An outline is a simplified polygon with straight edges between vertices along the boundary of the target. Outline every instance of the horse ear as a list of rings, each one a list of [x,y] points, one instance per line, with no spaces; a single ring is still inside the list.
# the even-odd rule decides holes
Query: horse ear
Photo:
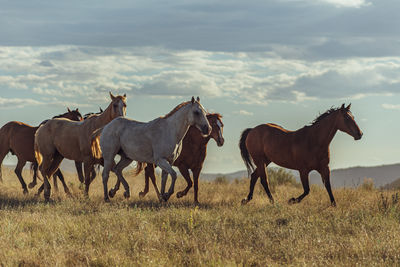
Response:
[[[344,109],[345,108],[345,104],[343,103],[341,107],[341,109]]]
[[[194,101],[195,101],[193,95],[192,97],[191,102],[193,105]]]
[[[196,100],[198,101],[196,102],[200,102],[200,99],[198,95]]]
[[[351,106],[351,102],[346,108],[348,110],[350,110]]]
[[[70,112],[72,111],[68,108],[70,107],[67,107],[67,111]]]
[[[103,112],[103,110],[100,106],[100,112]]]
[[[78,112],[78,108],[77,107],[75,111]]]
[[[114,100],[115,98],[115,96],[110,92],[109,92],[111,99]]]
[[[125,98],[126,98],[126,93],[122,96]]]

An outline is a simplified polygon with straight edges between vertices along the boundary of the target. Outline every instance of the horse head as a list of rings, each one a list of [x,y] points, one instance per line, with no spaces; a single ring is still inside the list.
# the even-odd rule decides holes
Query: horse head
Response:
[[[111,114],[111,118],[115,118],[120,116],[124,117],[126,114],[126,94],[125,94],[122,96],[114,96],[110,91],[110,96],[112,101],[106,110],[110,110]]]
[[[343,104],[340,109],[338,109],[339,114],[340,114],[337,120],[337,126],[339,130],[344,132],[348,134],[354,138],[356,140],[362,139],[361,138],[363,134],[362,132],[355,121],[354,117],[351,112],[350,110],[351,104],[349,104],[346,108],[344,104]]]
[[[217,113],[212,113],[214,114],[207,114],[207,118],[212,128],[210,135],[210,137],[214,139],[216,142],[218,147],[219,147],[223,146],[224,142],[223,133],[223,128],[224,126],[221,119],[222,117],[221,115]]]
[[[201,133],[205,136],[208,136],[211,132],[211,127],[208,120],[207,120],[205,108],[204,110],[203,106],[200,104],[200,100],[198,96],[196,100],[192,97],[191,101],[192,102],[187,105],[189,106],[188,119],[190,125],[193,125],[199,129]]]
[[[67,106],[67,110],[68,112],[62,115],[61,116],[68,119],[75,121],[82,121],[83,119],[83,118],[80,112],[79,111],[77,107],[76,109],[71,111]]]

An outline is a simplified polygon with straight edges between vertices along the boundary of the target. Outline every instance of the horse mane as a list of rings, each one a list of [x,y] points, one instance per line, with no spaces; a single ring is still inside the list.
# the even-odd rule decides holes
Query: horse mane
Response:
[[[221,114],[217,113],[207,113],[207,118],[213,118],[222,119],[223,116]]]
[[[181,108],[184,106],[189,105],[187,104],[191,103],[191,101],[186,101],[188,102],[182,102],[182,103],[178,105],[172,110],[167,114],[159,118],[161,118],[165,119],[171,116],[175,113]]]
[[[318,117],[314,119],[311,123],[311,125],[314,125],[318,123],[328,116],[337,111],[341,108],[340,107],[338,108],[331,107],[331,108],[327,110],[327,111],[323,113],[318,115]]]
[[[65,112],[65,113],[58,115],[57,115],[51,118],[53,119],[58,118],[62,118],[67,114],[70,112]]]

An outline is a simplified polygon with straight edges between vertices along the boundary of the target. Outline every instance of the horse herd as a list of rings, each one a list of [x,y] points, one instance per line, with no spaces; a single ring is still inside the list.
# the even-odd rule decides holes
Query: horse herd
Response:
[[[44,190],[45,201],[49,201],[51,188],[49,180],[53,175],[55,188],[57,177],[62,183],[66,194],[71,194],[58,167],[64,158],[75,161],[78,177],[85,187],[84,192],[88,196],[90,184],[96,176],[95,165],[99,164],[103,165],[102,177],[104,192],[104,200],[109,203],[110,197],[114,197],[122,182],[125,190],[124,197],[129,199],[130,193],[129,185],[123,176],[123,169],[136,160],[135,176],[145,169],[145,188],[139,195],[143,198],[148,191],[150,178],[160,201],[167,201],[174,192],[177,175],[172,166],[177,167],[188,184],[185,189],[177,193],[178,198],[185,196],[194,183],[194,202],[198,204],[198,180],[206,155],[208,141],[213,138],[219,147],[224,144],[222,115],[215,113],[207,113],[201,104],[199,98],[181,103],[166,115],[147,122],[141,122],[126,118],[126,95],[115,96],[110,92],[111,102],[103,112],[87,114],[84,118],[76,109],[43,122],[36,128],[15,120],[6,124],[0,129],[0,180],[2,180],[1,171],[1,163],[8,152],[17,155],[18,161],[15,171],[25,193],[29,192],[22,176],[22,169],[26,162],[32,162],[33,179],[28,188],[33,188],[36,184],[38,168],[43,176],[43,185],[39,188],[37,196]],[[336,206],[330,184],[329,153],[329,145],[338,130],[348,133],[357,141],[363,135],[350,111],[350,106],[343,105],[339,108],[332,108],[315,119],[312,123],[296,131],[289,131],[275,124],[262,124],[254,128],[248,128],[242,132],[239,143],[240,152],[250,176],[250,190],[247,197],[241,201],[244,205],[252,199],[255,184],[259,178],[272,204],[274,200],[269,189],[265,167],[273,162],[280,166],[299,171],[304,191],[299,197],[290,199],[288,203],[299,203],[309,192],[308,173],[314,169],[320,173],[331,201],[331,205]],[[118,178],[114,188],[108,190],[109,171],[114,172]],[[161,167],[161,191],[156,184],[154,170],[156,166]],[[165,191],[168,173],[172,179],[169,189]],[[116,164],[115,157],[118,153],[120,160]],[[190,176],[189,169],[193,175],[193,183]]]

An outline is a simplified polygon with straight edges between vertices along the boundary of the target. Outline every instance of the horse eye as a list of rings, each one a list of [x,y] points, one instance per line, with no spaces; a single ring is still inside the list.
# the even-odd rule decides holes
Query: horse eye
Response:
[[[200,112],[196,110],[197,111],[192,112],[195,114],[193,115],[199,116],[200,114]]]

